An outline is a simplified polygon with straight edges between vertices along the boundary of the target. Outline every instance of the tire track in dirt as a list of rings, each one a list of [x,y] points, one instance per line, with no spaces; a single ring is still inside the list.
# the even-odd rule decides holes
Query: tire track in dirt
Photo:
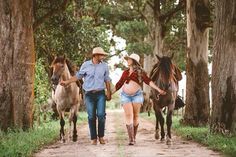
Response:
[[[154,140],[154,124],[146,120],[141,118],[135,146],[128,146],[128,139],[124,122],[123,114],[123,110],[113,110],[107,112],[105,139],[107,139],[107,144],[103,145],[91,145],[90,143],[88,126],[87,123],[78,127],[78,142],[67,142],[63,144],[58,142],[50,146],[45,147],[44,149],[34,155],[36,157],[92,157],[90,156],[97,157],[184,157],[182,156],[191,157],[197,157],[201,156],[206,157],[218,157],[223,156],[219,153],[213,151],[199,144],[189,141],[184,140],[174,135],[172,145],[166,145],[166,143],[159,140]]]

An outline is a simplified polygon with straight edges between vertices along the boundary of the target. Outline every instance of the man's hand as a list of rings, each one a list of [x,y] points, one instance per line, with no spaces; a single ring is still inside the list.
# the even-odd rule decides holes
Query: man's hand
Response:
[[[68,84],[68,82],[66,81],[61,80],[60,83],[61,86],[67,86]]]
[[[111,100],[111,92],[109,91],[107,91],[106,96],[106,100],[109,101]]]

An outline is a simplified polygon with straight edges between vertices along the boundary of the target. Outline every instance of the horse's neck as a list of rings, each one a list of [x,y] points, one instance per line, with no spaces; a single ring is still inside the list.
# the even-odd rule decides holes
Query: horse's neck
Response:
[[[67,80],[71,78],[72,76],[71,75],[68,67],[66,63],[65,65],[65,69],[61,77],[62,80]]]

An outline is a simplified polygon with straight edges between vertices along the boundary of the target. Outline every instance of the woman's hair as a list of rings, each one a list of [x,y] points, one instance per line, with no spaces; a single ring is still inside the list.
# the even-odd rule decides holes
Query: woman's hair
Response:
[[[138,79],[140,86],[143,82],[142,76],[144,72],[145,74],[146,72],[144,70],[140,65],[141,64],[137,64],[139,63],[133,59],[132,58],[133,62],[133,67],[135,72],[136,70],[138,74]]]

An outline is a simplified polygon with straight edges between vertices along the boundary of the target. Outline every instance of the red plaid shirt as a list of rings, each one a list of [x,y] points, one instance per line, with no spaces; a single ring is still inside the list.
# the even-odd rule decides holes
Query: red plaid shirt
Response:
[[[122,75],[120,79],[116,84],[115,86],[116,90],[118,90],[122,87],[124,83],[129,83],[130,80],[132,80],[139,84],[140,84],[138,79],[138,75],[137,71],[132,72],[131,76],[130,74],[129,76],[129,69],[127,70],[125,70]],[[144,82],[145,82],[148,86],[151,80],[146,74],[144,71],[142,74],[142,78]]]

